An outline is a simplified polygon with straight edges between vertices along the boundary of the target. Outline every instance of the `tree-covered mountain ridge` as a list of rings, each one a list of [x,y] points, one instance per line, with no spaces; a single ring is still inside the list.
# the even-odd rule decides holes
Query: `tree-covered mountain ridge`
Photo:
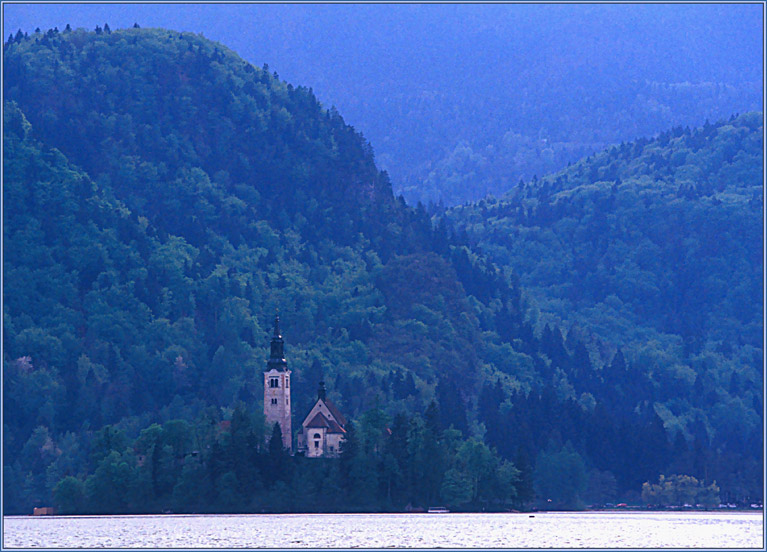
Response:
[[[499,200],[491,198],[448,211],[444,218],[496,264],[513,269],[540,315],[540,320],[590,333],[592,357],[620,347],[628,360],[649,375],[656,390],[656,407],[668,427],[690,429],[701,411],[708,411],[706,430],[723,434],[757,430],[762,425],[763,387],[763,114],[749,113],[695,129],[676,127],[654,138],[613,146],[548,177],[524,183]]]
[[[395,192],[414,204],[419,200],[452,206],[506,192],[522,178],[546,175],[614,143],[652,135],[678,125],[699,125],[706,119],[717,120],[735,113],[762,109],[762,14],[757,5],[459,4],[348,4],[304,4],[300,6],[241,4],[139,5],[129,12],[108,4],[75,13],[67,4],[41,7],[11,6],[5,15],[6,26],[32,33],[37,26],[92,25],[91,19],[108,21],[113,28],[166,21],[168,27],[202,32],[224,44],[258,67],[267,62],[291,82],[311,85],[324,105],[335,104],[348,120],[375,144],[377,164],[391,174]]]
[[[170,488],[154,485],[146,498],[136,451],[146,451],[146,436],[134,442],[154,422],[182,421],[183,432],[163,445],[152,428],[154,459],[158,463],[166,445],[176,454],[193,446],[204,449],[229,438],[209,431],[209,424],[243,414],[250,422],[232,425],[248,435],[247,455],[258,453],[265,429],[260,411],[264,351],[275,309],[281,313],[293,376],[294,415],[299,416],[308,408],[319,380],[327,381],[331,398],[352,418],[381,403],[390,415],[403,411],[418,417],[431,401],[444,405],[435,424],[460,427],[465,437],[482,373],[499,371],[486,362],[482,332],[463,285],[518,306],[519,292],[510,280],[432,227],[426,211],[411,209],[392,195],[386,174],[376,170],[369,144],[334,111],[321,107],[309,90],[282,82],[273,73],[248,65],[227,50],[196,35],[142,28],[111,33],[106,27],[95,32],[52,30],[29,39],[19,35],[5,45],[4,197],[7,208],[4,231],[6,292],[4,299],[4,343],[6,503],[18,513],[50,500],[59,480],[89,482],[90,511],[149,511],[168,498]],[[232,475],[253,482],[257,459],[245,463],[244,473],[208,450],[203,461],[214,473],[205,478],[188,476],[211,485],[197,493],[209,511],[252,505],[254,488],[231,485]],[[96,474],[118,474],[126,461],[137,496],[122,493],[116,502],[102,495]],[[409,492],[420,501],[426,500],[415,486]],[[524,314],[518,309],[514,320],[522,326]],[[235,498],[222,489],[236,488]],[[493,309],[481,307],[492,320]]]
[[[280,453],[268,460],[261,414],[261,378],[272,317],[279,308],[293,377],[294,416],[306,413],[320,378],[328,382],[329,396],[352,419],[360,420],[361,444],[344,463],[346,471],[325,473],[340,499],[328,508],[395,508],[440,500],[477,507],[531,501],[534,472],[538,491],[550,493],[560,465],[571,463],[579,474],[576,485],[558,498],[564,504],[634,492],[679,459],[675,472],[724,481],[731,496],[744,499],[758,483],[749,442],[737,445],[734,465],[699,431],[667,432],[655,413],[648,375],[617,354],[592,362],[586,349],[587,336],[539,325],[522,298],[517,274],[497,268],[459,238],[392,195],[387,175],[376,170],[371,146],[332,109],[324,109],[309,90],[280,81],[276,74],[251,66],[226,49],[199,36],[157,29],[107,30],[53,31],[15,38],[4,49],[4,366],[5,503],[19,513],[51,502],[63,488],[88,500],[71,511],[155,511],[170,503],[178,510],[322,509],[322,504],[297,494],[314,468],[299,464],[280,481],[269,476]],[[446,455],[425,475],[423,459],[436,449]],[[201,453],[193,465],[173,461],[194,449]],[[295,502],[270,507],[287,486]],[[484,467],[482,479],[467,472],[478,462]],[[391,441],[379,443],[384,427],[391,427]],[[231,432],[217,431],[222,420],[231,422]],[[310,497],[334,494],[318,486]]]

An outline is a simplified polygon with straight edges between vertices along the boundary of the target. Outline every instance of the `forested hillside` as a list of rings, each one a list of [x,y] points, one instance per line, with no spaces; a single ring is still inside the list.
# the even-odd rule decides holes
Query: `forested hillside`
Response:
[[[376,169],[371,146],[332,109],[323,108],[309,89],[289,85],[264,68],[252,67],[226,48],[194,34],[136,28],[113,32],[106,26],[93,32],[67,29],[15,36],[4,45],[4,460],[6,511],[24,513],[51,502],[70,512],[215,511],[390,509],[442,500],[466,509],[530,504],[534,495],[568,506],[632,495],[667,469],[701,478],[707,486],[716,478],[733,499],[744,500],[760,485],[751,448],[736,449],[734,465],[696,434],[676,431],[657,417],[649,372],[615,354],[609,372],[588,357],[588,336],[539,325],[535,314],[526,308],[516,272],[498,268],[426,214],[393,195],[387,174]],[[271,321],[279,309],[293,381],[293,413],[298,422],[308,409],[320,378],[327,382],[331,399],[359,426],[339,464],[313,464],[284,457],[261,419],[262,376]],[[579,475],[566,485],[556,479],[565,464]],[[436,449],[440,451],[428,475],[422,471]],[[300,494],[317,477],[326,483]],[[275,465],[293,466],[274,478]],[[330,489],[341,498],[325,503]]]
[[[763,14],[759,5],[739,3],[641,4],[576,3],[542,4],[488,3],[428,4],[151,4],[87,4],[75,9],[66,4],[9,4],[4,14],[6,32],[70,25],[92,29],[106,21],[115,29],[139,25],[199,32],[221,42],[258,67],[266,63],[289,81],[312,87],[323,105],[333,105],[374,144],[378,166],[389,171],[396,194],[403,193],[411,205],[443,202],[449,206],[507,192],[521,180],[548,174],[612,144],[656,134],[677,125],[695,125],[762,108],[762,54]]]
[[[648,390],[666,427],[690,436],[698,432],[719,451],[749,451],[756,459],[762,442],[763,384],[763,219],[763,130],[761,113],[752,113],[697,129],[675,128],[654,139],[621,144],[577,163],[556,175],[528,182],[499,200],[490,199],[448,211],[444,217],[495,263],[514,270],[543,321],[569,329],[568,334],[587,335],[590,357],[604,366],[617,347],[635,368],[649,376]]]

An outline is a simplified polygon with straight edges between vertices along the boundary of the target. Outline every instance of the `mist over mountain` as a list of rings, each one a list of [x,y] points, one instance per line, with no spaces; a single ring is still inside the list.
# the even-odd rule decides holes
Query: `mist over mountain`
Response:
[[[521,180],[553,172],[610,144],[653,135],[678,125],[693,126],[761,108],[762,14],[758,5],[184,5],[132,5],[6,5],[4,33],[70,25],[90,29],[108,22],[114,29],[134,25],[167,27],[196,32],[222,42],[259,67],[265,63],[289,81],[311,87],[323,105],[335,105],[349,122],[373,144],[378,165],[390,174],[395,193],[402,193],[413,205],[417,200],[451,205],[507,192]]]

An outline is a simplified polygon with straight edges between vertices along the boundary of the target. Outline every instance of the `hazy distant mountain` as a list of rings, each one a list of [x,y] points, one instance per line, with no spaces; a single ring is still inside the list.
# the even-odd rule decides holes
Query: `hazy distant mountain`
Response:
[[[5,7],[5,33],[71,24],[92,30],[107,21],[113,29],[138,24],[200,32],[225,44],[259,67],[266,62],[286,80],[310,86],[323,104],[337,106],[347,121],[372,141],[379,166],[390,173],[395,193],[403,192],[409,201],[443,201],[447,206],[506,192],[521,179],[553,172],[608,145],[652,135],[677,125],[692,126],[762,108],[762,14],[759,5],[196,5],[131,5],[9,5]]]

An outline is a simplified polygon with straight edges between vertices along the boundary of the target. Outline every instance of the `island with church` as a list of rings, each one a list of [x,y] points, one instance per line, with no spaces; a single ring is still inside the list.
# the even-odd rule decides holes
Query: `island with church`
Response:
[[[280,332],[279,316],[275,316],[274,331],[270,347],[270,354],[264,374],[264,417],[268,427],[279,425],[285,451],[293,452],[292,433],[292,409],[290,381],[291,372],[288,367],[284,352],[284,341]],[[346,420],[334,403],[327,398],[324,382],[320,380],[316,402],[304,420],[297,434],[295,452],[310,457],[338,457],[345,434]]]
[[[263,383],[263,407],[251,392],[249,401],[238,399],[229,407],[205,407],[183,418],[168,411],[163,418],[143,426],[108,425],[95,432],[88,454],[91,467],[85,473],[65,472],[53,488],[53,502],[36,504],[35,515],[194,513],[406,512],[451,511],[505,511],[525,508],[533,498],[532,466],[525,456],[512,463],[472,434],[443,423],[439,404],[435,399],[411,412],[377,398],[372,406],[354,409],[354,418],[341,410],[353,403],[344,390],[334,390],[340,406],[328,397],[323,370],[309,370],[305,359],[294,369],[289,368],[279,315],[275,317],[262,378],[251,372],[253,389]],[[294,383],[316,386],[316,398],[310,400]],[[302,404],[300,425],[293,423],[294,401]]]

